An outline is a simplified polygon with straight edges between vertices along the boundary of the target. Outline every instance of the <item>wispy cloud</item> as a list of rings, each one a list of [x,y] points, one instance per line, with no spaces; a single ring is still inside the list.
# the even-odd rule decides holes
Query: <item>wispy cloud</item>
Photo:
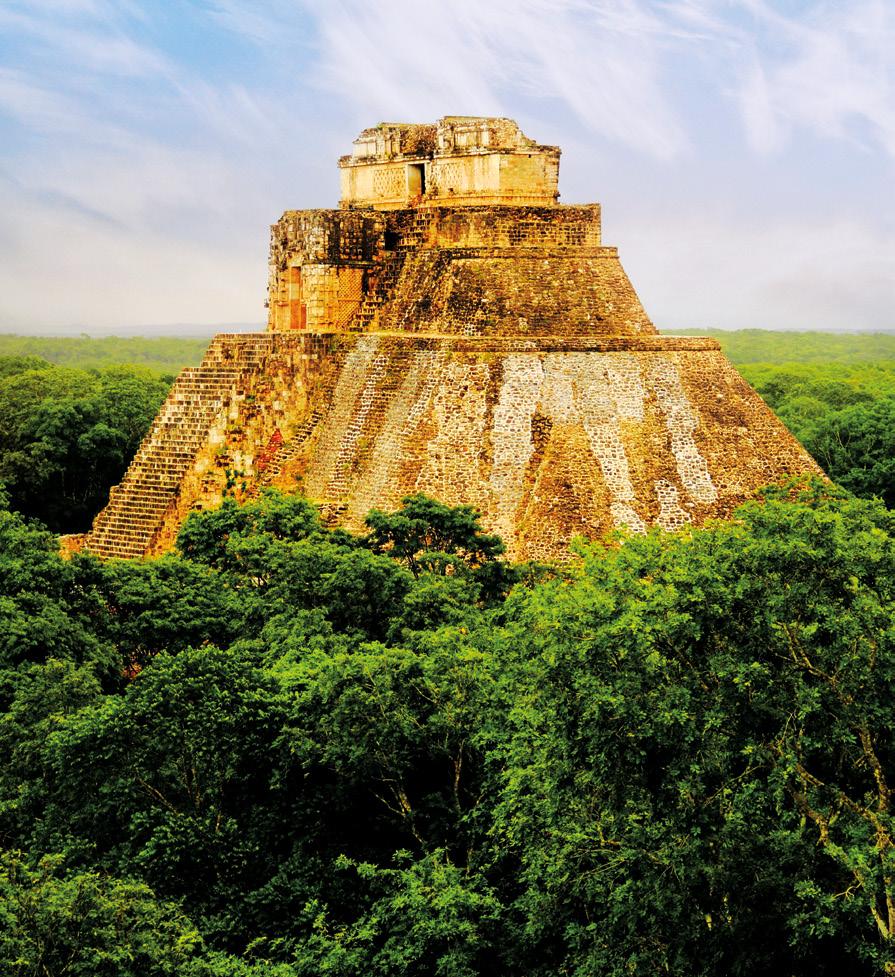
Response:
[[[239,35],[255,42],[267,45],[276,43],[284,37],[284,23],[288,26],[290,11],[285,4],[273,2],[248,4],[239,0],[206,0],[205,7],[211,17],[222,26]]]
[[[135,322],[253,320],[263,319],[266,223],[275,218],[279,202],[267,174],[280,174],[288,162],[277,160],[272,147],[291,153],[283,107],[266,103],[253,78],[212,80],[195,64],[184,62],[147,39],[145,12],[120,2],[43,0],[14,0],[0,12],[0,32],[18,38],[16,63],[0,71],[0,132],[0,212],[0,328],[90,322],[100,325]],[[49,293],[39,283],[49,273],[55,286]]]
[[[791,135],[795,128],[804,128],[829,138],[876,142],[895,157],[895,8],[883,0],[853,0],[849,3],[817,3],[799,16],[782,14],[763,0],[742,0],[742,7],[753,17],[751,31],[739,30],[738,35],[752,69],[745,74],[740,92],[747,129],[753,147],[765,152],[778,146],[782,135]]]
[[[79,103],[57,91],[39,85],[26,73],[20,70],[0,68],[0,114],[5,113],[41,131],[69,132],[78,130],[84,114]]]
[[[113,3],[96,0],[9,0],[0,10],[0,30],[15,33],[20,43],[36,51],[57,55],[65,64],[77,66],[80,72],[97,72],[128,77],[143,77],[172,71],[171,62],[156,49],[140,43],[126,33],[127,22],[142,21],[142,12],[128,3]]]
[[[673,156],[688,144],[676,110],[661,83],[663,50],[669,42],[660,19],[644,4],[629,0],[618,2],[586,2],[582,0],[448,0],[438,4],[422,4],[409,0],[384,0],[376,5],[359,0],[332,0],[323,15],[317,2],[307,6],[318,14],[322,75],[330,89],[361,102],[366,112],[383,117],[428,117],[465,110],[474,114],[505,111],[519,94],[562,102],[591,130],[659,157]]]
[[[562,103],[601,138],[665,159],[692,147],[700,136],[687,126],[677,100],[670,95],[692,62],[703,62],[717,82],[717,93],[739,107],[750,146],[762,154],[781,148],[792,129],[800,126],[831,138],[855,138],[852,122],[860,119],[891,155],[895,155],[895,94],[892,81],[895,46],[895,14],[888,0],[853,0],[849,3],[812,2],[787,15],[763,0],[514,0],[450,0],[425,5],[412,0],[333,0],[323,8],[313,0],[304,5],[319,18],[321,68],[326,85],[382,117],[434,115],[466,106],[477,112],[502,110],[521,94]]]

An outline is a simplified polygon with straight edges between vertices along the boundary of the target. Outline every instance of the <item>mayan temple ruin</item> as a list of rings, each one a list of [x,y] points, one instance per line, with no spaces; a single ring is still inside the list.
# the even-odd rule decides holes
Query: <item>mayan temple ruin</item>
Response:
[[[405,495],[421,491],[450,504],[470,503],[480,510],[486,528],[503,536],[513,559],[562,557],[574,536],[598,537],[619,526],[640,532],[655,524],[670,530],[726,515],[759,487],[797,473],[819,473],[818,467],[725,358],[714,339],[658,336],[612,247],[602,245],[600,205],[560,205],[558,201],[559,148],[535,144],[508,118],[446,117],[431,125],[381,124],[359,134],[352,154],[340,159],[340,209],[287,211],[271,230],[267,332],[217,335],[199,367],[183,370],[122,481],[82,542],[102,557],[143,557],[167,551],[190,510],[216,506],[227,493],[250,498],[266,486],[297,488],[320,506],[328,521],[357,531],[370,508],[397,508]]]

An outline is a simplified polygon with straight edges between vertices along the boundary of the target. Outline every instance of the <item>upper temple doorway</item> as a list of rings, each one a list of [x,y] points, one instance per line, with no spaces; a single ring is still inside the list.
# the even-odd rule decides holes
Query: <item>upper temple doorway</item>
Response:
[[[425,164],[408,164],[407,171],[408,195],[411,200],[423,196],[426,192],[425,169]]]

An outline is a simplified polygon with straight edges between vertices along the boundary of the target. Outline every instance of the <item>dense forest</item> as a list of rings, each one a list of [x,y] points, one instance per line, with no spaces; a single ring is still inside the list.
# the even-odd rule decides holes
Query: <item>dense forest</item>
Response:
[[[119,482],[169,389],[174,377],[157,373],[143,366],[124,365],[95,370],[58,366],[34,356],[0,357],[0,478],[15,509],[39,519],[56,532],[86,531],[97,511],[107,502],[110,488]]]
[[[776,490],[710,529],[629,539],[623,546],[585,545],[566,567],[508,566],[470,512],[414,497],[397,514],[373,513],[363,538],[325,530],[307,502],[271,492],[256,502],[189,517],[174,555],[142,563],[58,558],[55,537],[13,512],[0,514],[0,751],[0,891],[0,972],[18,975],[277,975],[429,975],[829,974],[873,974],[895,959],[890,795],[893,772],[895,525],[886,507],[822,485]]]
[[[895,525],[892,458],[895,358],[742,364],[743,372],[838,482],[771,487],[728,520],[702,529],[584,542],[563,566],[511,565],[471,509],[410,496],[397,513],[371,512],[363,535],[327,529],[308,500],[275,492],[189,516],[173,554],[151,561],[62,560],[54,531],[81,528],[121,471],[171,381],[146,366],[54,364],[22,351],[0,365],[0,715],[0,973],[24,977],[492,977],[687,975],[868,975],[895,972],[895,646]]]

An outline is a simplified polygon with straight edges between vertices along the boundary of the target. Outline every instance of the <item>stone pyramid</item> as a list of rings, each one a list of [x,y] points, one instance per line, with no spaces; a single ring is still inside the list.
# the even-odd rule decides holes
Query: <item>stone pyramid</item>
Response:
[[[407,494],[422,491],[449,504],[470,503],[480,510],[486,528],[502,535],[513,559],[561,559],[574,536],[598,537],[617,527],[674,529],[725,515],[761,486],[798,473],[818,474],[818,467],[725,358],[714,339],[658,336],[620,264],[617,249],[601,244],[600,205],[558,205],[559,148],[535,144],[508,118],[445,117],[433,125],[383,124],[360,133],[352,154],[339,160],[343,196],[338,210],[287,211],[271,230],[268,329],[266,333],[217,335],[199,367],[182,371],[130,467],[81,544],[102,557],[143,557],[170,549],[189,511],[217,505],[227,493],[249,498],[265,486],[296,487],[321,506],[329,522],[359,530],[370,507],[396,508]]]

